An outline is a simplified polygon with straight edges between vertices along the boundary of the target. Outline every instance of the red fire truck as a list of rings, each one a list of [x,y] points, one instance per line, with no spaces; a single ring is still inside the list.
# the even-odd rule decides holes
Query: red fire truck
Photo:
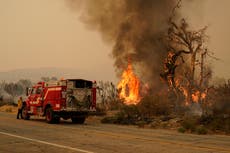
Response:
[[[32,115],[45,116],[47,123],[59,123],[61,117],[66,120],[71,118],[72,122],[75,123],[83,124],[89,112],[95,110],[96,106],[96,82],[80,79],[65,79],[67,80],[62,80],[54,82],[39,82],[31,88],[28,88],[27,93],[27,99],[23,104],[22,113],[22,117],[28,120]]]

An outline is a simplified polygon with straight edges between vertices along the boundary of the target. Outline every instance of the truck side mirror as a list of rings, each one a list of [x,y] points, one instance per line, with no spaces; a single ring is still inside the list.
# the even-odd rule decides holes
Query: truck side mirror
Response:
[[[29,89],[30,88],[26,87],[26,96],[30,95],[29,94]]]

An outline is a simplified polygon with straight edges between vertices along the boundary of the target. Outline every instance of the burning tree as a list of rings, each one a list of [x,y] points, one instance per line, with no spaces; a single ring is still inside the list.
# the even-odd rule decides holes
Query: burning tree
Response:
[[[124,99],[124,102],[127,104],[137,104],[140,100],[139,87],[140,89],[140,82],[136,75],[134,74],[132,66],[130,62],[129,61],[127,69],[122,73],[122,78],[121,80],[118,84],[119,96],[120,99]]]
[[[177,97],[176,104],[177,109],[179,104],[182,94],[185,99],[185,104],[189,105],[193,103],[204,102],[206,95],[209,80],[211,76],[211,69],[207,65],[207,61],[206,57],[211,54],[210,53],[207,48],[205,43],[208,37],[205,33],[207,28],[207,26],[199,30],[191,30],[188,24],[184,18],[178,24],[171,20],[170,21],[170,25],[167,36],[166,35],[166,40],[168,55],[164,63],[164,71],[161,75],[161,78],[165,80],[169,86],[171,90],[173,90]]]

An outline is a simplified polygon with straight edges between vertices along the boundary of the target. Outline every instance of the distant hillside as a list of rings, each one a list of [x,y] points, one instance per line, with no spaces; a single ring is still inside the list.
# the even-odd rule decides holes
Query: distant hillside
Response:
[[[53,76],[58,78],[82,78],[92,80],[105,80],[114,81],[114,79],[113,75],[106,73],[100,72],[90,71],[84,70],[80,70],[68,68],[36,68],[34,69],[18,69],[10,71],[4,72],[0,72],[0,81],[4,80],[8,82],[13,82],[17,81],[21,79],[29,79],[33,81],[37,81],[41,79],[41,77],[53,77]],[[113,76],[111,77],[109,77],[109,75]]]

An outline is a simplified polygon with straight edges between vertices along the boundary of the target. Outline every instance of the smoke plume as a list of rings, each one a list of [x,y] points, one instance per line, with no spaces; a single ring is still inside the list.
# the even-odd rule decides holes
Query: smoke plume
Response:
[[[162,69],[163,61],[167,52],[161,40],[162,36],[167,32],[168,24],[168,20],[172,14],[172,9],[177,5],[177,0],[82,0],[68,0],[68,4],[73,8],[77,9],[81,8],[81,19],[88,27],[99,31],[105,41],[113,45],[112,56],[114,59],[114,64],[118,76],[127,66],[128,62],[131,62],[134,68],[136,73],[142,82],[147,83],[154,89],[159,89],[160,78],[159,75]]]

